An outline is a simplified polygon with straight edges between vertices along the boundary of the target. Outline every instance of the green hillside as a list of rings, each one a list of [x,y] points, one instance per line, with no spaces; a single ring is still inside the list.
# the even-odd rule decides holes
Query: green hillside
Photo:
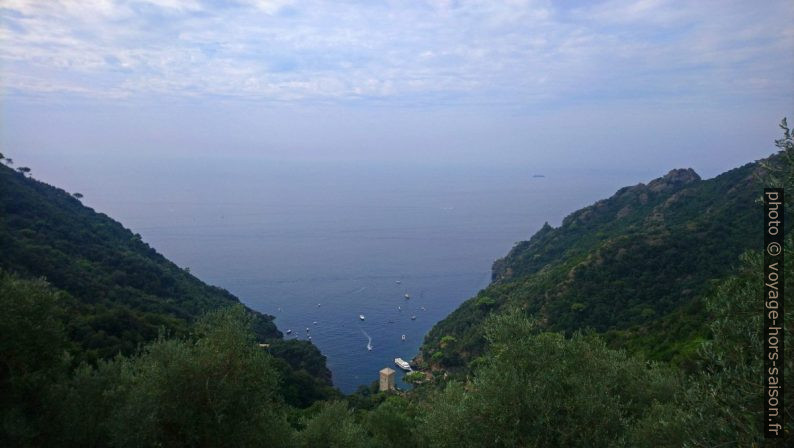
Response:
[[[760,185],[775,185],[794,191],[794,142],[784,120],[778,155],[703,181],[692,170],[675,170],[651,183],[622,189],[616,195],[570,215],[557,230],[547,226],[495,264],[493,283],[433,328],[422,349],[423,368],[409,376],[418,386],[410,391],[379,391],[376,383],[344,398],[331,392],[324,380],[324,357],[310,344],[281,342],[270,318],[246,309],[226,292],[205,285],[160,256],[119,224],[86,208],[63,192],[3,168],[0,298],[0,446],[115,447],[400,447],[648,447],[783,446],[792,439],[794,400],[786,400],[779,412],[786,417],[778,445],[763,438],[763,315],[759,306],[763,291]],[[785,273],[794,272],[794,239],[791,232],[792,195],[786,197]],[[794,345],[786,344],[781,355],[785,371],[794,371]],[[786,275],[784,305],[790,309],[794,276]],[[786,319],[783,333],[791,334],[794,321]],[[133,349],[124,344],[132,337],[142,342]]]
[[[168,260],[130,231],[109,217],[81,204],[73,195],[0,164],[0,270],[22,278],[42,278],[60,294],[64,309],[67,335],[74,348],[72,354],[76,360],[94,362],[121,354],[132,355],[141,344],[154,340],[162,330],[175,337],[187,336],[194,321],[209,311],[239,303],[238,299],[226,290],[208,285]],[[305,341],[285,341],[273,322],[273,317],[248,309],[256,338],[271,345],[272,352],[289,365],[284,371],[298,385],[295,400],[305,403],[328,394],[318,391],[330,387],[331,375],[325,364],[325,358],[316,347]]]
[[[482,325],[486,317],[507,308],[518,307],[537,318],[544,330],[569,332],[579,329],[592,329],[606,335],[613,345],[628,347],[657,359],[687,358],[706,334],[702,321],[704,311],[698,298],[711,287],[710,282],[725,276],[737,266],[739,255],[746,250],[759,247],[762,243],[761,216],[756,201],[760,194],[759,163],[751,163],[704,181],[692,169],[678,169],[648,183],[620,189],[611,197],[572,213],[556,228],[546,225],[527,241],[518,243],[507,256],[494,263],[492,284],[464,303],[429,332],[422,348],[422,359],[432,366],[451,368],[464,365],[484,352],[485,342]]]

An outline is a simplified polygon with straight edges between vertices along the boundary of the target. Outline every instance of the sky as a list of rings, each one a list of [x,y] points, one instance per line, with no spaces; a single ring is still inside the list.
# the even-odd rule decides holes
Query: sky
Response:
[[[185,159],[308,161],[478,166],[526,166],[538,170],[622,170],[663,173],[674,167],[692,167],[707,177],[772,153],[780,119],[794,113],[794,1],[586,1],[471,1],[131,0],[1,0],[0,5],[0,148],[15,160],[55,172],[65,160],[109,165],[131,158],[169,161]]]

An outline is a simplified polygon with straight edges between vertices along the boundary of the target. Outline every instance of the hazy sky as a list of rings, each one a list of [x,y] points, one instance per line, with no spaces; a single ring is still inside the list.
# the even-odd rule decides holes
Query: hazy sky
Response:
[[[708,176],[772,152],[780,118],[794,111],[794,2],[784,1],[456,1],[394,1],[144,0],[1,0],[0,71],[2,110],[0,137],[3,152],[22,162],[56,164],[65,159],[100,161],[137,157],[166,160],[183,157],[230,157],[236,159],[378,161],[394,163],[525,165],[551,170],[560,168],[654,170],[691,166]]]

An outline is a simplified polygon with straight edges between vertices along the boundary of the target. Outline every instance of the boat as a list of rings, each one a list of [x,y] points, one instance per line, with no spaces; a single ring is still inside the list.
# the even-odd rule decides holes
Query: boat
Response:
[[[359,315],[360,320],[363,320],[361,321],[365,320],[365,316],[362,314]]]
[[[401,340],[404,341],[406,340],[406,336],[404,333],[401,337]]]
[[[405,299],[410,299],[410,295],[407,293],[404,295]]]
[[[401,306],[399,306],[397,307],[398,311],[401,311]]]
[[[319,322],[315,321],[314,320],[313,325],[317,325],[318,323]]]
[[[395,283],[397,284],[401,284],[401,281],[400,280],[396,280]]]
[[[422,306],[419,308],[424,311],[426,309],[424,308],[426,307]]]
[[[411,317],[411,320],[415,320],[416,318],[415,314],[414,316],[413,314]]]
[[[292,331],[293,330],[290,329],[286,330],[286,334],[288,334],[288,335],[292,333]]]
[[[405,361],[401,358],[395,358],[394,361],[397,366],[406,371],[412,371],[412,369],[409,363]]]

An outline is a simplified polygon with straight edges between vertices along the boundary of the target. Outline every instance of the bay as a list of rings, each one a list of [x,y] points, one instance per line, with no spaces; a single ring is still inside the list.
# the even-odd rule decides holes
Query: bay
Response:
[[[393,358],[412,359],[430,328],[489,283],[491,263],[508,252],[514,243],[528,238],[546,222],[557,226],[565,215],[642,178],[638,173],[545,172],[545,177],[533,177],[539,170],[530,166],[433,166],[405,163],[277,162],[262,160],[181,159],[164,162],[140,160],[119,165],[81,165],[79,172],[92,174],[80,184],[86,203],[124,223],[164,255],[208,283],[228,289],[250,307],[274,316],[280,331],[293,330],[289,338],[311,339],[327,357],[335,385],[347,393],[375,380],[382,367],[394,367]],[[65,184],[77,182],[61,169]]]

